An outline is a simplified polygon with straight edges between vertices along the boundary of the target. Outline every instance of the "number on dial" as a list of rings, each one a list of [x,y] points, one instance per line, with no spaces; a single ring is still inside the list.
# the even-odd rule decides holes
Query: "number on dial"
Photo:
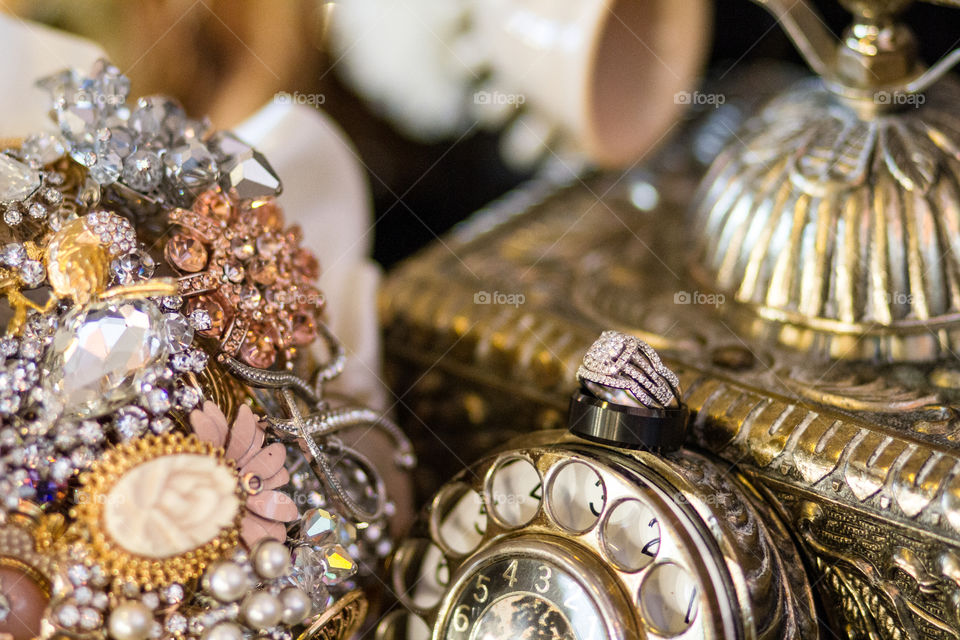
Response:
[[[486,530],[487,520],[485,504],[479,494],[475,491],[463,488],[457,488],[457,492],[448,499],[454,503],[442,519],[439,526],[439,534],[444,543],[454,551],[458,553],[468,553],[474,549],[480,541]]]
[[[688,629],[693,623],[698,613],[700,600],[700,589],[696,579],[681,566],[672,562],[666,562],[653,567],[641,585],[639,597],[643,618],[655,632],[665,635],[676,635]]]
[[[493,508],[497,517],[510,527],[525,525],[536,513],[542,498],[542,486],[539,473],[530,461],[524,458],[512,458],[499,465],[494,472],[490,486]]]
[[[660,543],[660,529],[658,517],[645,503],[635,499],[627,499],[614,506],[604,525],[603,538],[606,553],[615,564],[626,571],[637,571],[648,565],[658,554]]]
[[[554,518],[561,527],[574,532],[584,531],[593,525],[602,512],[606,499],[605,488],[599,475],[593,468],[583,462],[575,461],[566,464],[554,475],[550,486],[549,505]]]

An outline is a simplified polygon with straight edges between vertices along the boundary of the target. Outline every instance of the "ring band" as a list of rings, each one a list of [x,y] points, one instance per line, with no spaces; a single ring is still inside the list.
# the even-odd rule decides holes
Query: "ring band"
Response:
[[[684,445],[689,412],[687,406],[682,404],[676,408],[661,409],[613,404],[578,390],[570,400],[569,431],[575,435],[594,442],[630,449],[644,449],[659,452],[675,451]]]

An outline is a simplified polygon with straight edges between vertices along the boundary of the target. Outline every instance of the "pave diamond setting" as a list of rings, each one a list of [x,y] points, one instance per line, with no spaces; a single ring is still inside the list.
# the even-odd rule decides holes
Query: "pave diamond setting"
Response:
[[[678,377],[664,365],[656,351],[646,343],[632,336],[616,331],[604,331],[588,350],[577,372],[577,379],[599,397],[618,404],[637,405],[659,409],[678,405],[682,394]]]

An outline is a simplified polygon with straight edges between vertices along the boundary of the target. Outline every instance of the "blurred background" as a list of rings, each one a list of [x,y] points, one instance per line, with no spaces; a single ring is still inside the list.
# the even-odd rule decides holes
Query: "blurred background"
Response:
[[[314,101],[341,126],[353,143],[368,172],[376,218],[374,258],[386,268],[424,246],[470,213],[528,177],[530,172],[506,166],[499,155],[497,134],[476,130],[460,139],[427,144],[406,137],[350,90],[343,78],[342,54],[332,54],[328,45],[329,17],[339,8],[324,0],[49,0],[22,1],[6,0],[1,9],[21,19],[34,21],[96,40],[133,82],[132,96],[163,92],[178,98],[193,115],[209,114],[217,128],[230,128],[282,93],[320,96]],[[745,61],[769,58],[801,64],[792,46],[769,14],[748,0],[714,0],[713,7],[714,31],[698,36],[711,41],[707,77],[722,78]],[[932,62],[960,44],[957,12],[922,3],[911,6],[905,18],[918,32],[922,57]],[[848,22],[848,15],[835,1],[814,0],[829,27],[838,34]]]

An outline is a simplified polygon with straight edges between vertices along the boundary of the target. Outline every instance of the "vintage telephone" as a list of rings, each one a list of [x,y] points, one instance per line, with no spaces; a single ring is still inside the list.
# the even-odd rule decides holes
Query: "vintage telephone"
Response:
[[[571,399],[569,431],[545,431],[516,439],[459,474],[436,495],[425,518],[397,551],[390,566],[391,586],[407,609],[392,612],[378,628],[380,640],[432,637],[460,640],[493,640],[512,637],[565,640],[606,640],[630,638],[815,638],[817,627],[812,591],[796,547],[777,515],[765,504],[749,481],[721,461],[681,447],[689,412],[679,399],[679,382],[647,345],[627,334],[606,331],[587,353],[581,373],[585,387]],[[653,399],[656,384],[665,394]]]
[[[913,34],[894,18],[908,1],[844,0],[856,19],[836,44],[804,1],[765,1],[819,76],[780,94],[739,128],[704,173],[679,145],[695,144],[696,122],[638,173],[538,180],[494,205],[391,275],[382,296],[389,373],[409,412],[404,421],[426,458],[460,471],[460,461],[482,458],[436,491],[420,526],[393,558],[392,587],[400,602],[379,627],[380,640],[410,638],[556,637],[561,638],[960,638],[960,205],[960,88],[946,73],[960,58],[956,51],[925,71],[916,61]],[[664,455],[565,434],[572,375],[599,332],[610,327],[651,344],[677,376],[692,416],[684,450]],[[644,554],[651,511],[658,521],[661,559]],[[520,626],[504,637],[489,630],[513,609]],[[477,298],[478,291],[523,294],[521,304],[498,304],[496,295]],[[567,601],[591,608],[586,624]],[[446,478],[420,477],[430,491]],[[620,504],[631,504],[635,512],[618,518]],[[558,580],[537,583],[546,572]]]

